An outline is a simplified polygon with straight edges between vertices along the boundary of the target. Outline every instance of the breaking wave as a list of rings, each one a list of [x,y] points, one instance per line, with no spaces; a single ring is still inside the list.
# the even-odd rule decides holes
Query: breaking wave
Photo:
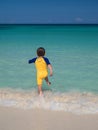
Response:
[[[49,91],[44,91],[44,96],[42,97],[39,96],[36,90],[28,91],[23,91],[15,90],[17,91],[10,89],[0,89],[0,104],[1,106],[14,107],[24,109],[29,109],[38,108],[52,110],[57,111],[61,111],[70,112],[78,114],[93,114],[98,113],[98,95],[92,93],[82,92],[83,93],[77,92],[71,92],[61,93]]]

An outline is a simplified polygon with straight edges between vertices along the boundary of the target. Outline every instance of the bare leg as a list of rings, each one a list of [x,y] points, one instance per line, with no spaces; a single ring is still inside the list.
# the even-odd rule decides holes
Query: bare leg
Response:
[[[38,85],[38,92],[40,96],[43,96],[42,87],[42,85]]]
[[[46,77],[45,80],[49,87],[51,85],[51,81],[50,83],[48,77]]]

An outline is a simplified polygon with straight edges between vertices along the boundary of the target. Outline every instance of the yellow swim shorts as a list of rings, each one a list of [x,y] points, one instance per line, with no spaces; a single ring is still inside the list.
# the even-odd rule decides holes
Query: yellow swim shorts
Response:
[[[38,72],[37,75],[37,83],[38,85],[42,85],[43,79],[44,79],[48,76],[48,72],[46,71],[41,71],[43,72]]]

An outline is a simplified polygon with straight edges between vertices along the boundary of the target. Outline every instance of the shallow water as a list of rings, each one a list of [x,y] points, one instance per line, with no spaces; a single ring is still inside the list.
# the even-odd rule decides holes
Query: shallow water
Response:
[[[36,56],[36,49],[42,45],[46,50],[46,57],[48,57],[53,67],[54,74],[53,77],[48,77],[52,83],[50,89],[43,81],[43,89],[46,96],[45,99],[45,106],[52,109],[56,109],[61,110],[61,109],[69,111],[90,111],[97,112],[98,105],[97,104],[98,84],[98,25],[0,25],[0,84],[1,98],[3,95],[4,99],[0,98],[0,104],[7,104],[11,105],[15,104],[15,106],[22,106],[24,107],[23,103],[28,105],[28,102],[31,102],[31,107],[34,107],[38,99],[37,98],[36,72],[34,64],[28,64],[28,60]],[[14,96],[12,96],[11,100],[6,101],[6,94],[2,93],[5,91],[6,93],[8,92],[9,97],[14,94],[16,95],[15,91],[18,91],[18,96],[16,96],[14,101]],[[23,102],[19,101],[20,102],[16,101],[19,95],[26,90]],[[28,101],[25,97],[27,92],[29,98]],[[35,99],[32,101],[30,94]],[[56,96],[58,99],[56,102],[54,99]],[[89,93],[94,96],[91,96],[89,100]],[[16,102],[18,102],[20,105],[16,105]],[[49,92],[49,96],[48,98],[47,92]],[[86,92],[86,96],[82,95]],[[50,95],[52,99],[50,101]],[[68,100],[67,104],[65,100]],[[69,100],[69,98],[72,99],[73,100]],[[11,89],[11,91],[7,90]],[[81,102],[82,100],[82,106]],[[65,102],[63,103],[60,102]],[[83,105],[84,102],[84,107]]]

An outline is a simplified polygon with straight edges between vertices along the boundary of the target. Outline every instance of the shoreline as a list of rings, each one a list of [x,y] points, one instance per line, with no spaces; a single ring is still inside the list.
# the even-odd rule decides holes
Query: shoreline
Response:
[[[54,93],[50,91],[45,91],[44,93],[44,97],[41,97],[37,95],[39,94],[35,91],[30,92],[10,90],[0,90],[0,106],[9,107],[24,109],[30,110],[31,109],[38,109],[58,111],[65,112],[69,112],[80,115],[85,114],[98,114],[98,95],[95,95],[91,93]]]
[[[54,111],[38,109],[23,110],[23,109],[8,107],[1,107],[0,105],[0,130],[30,130],[34,129],[35,130],[50,130],[54,129],[58,130],[62,129],[60,130],[98,130],[98,114],[96,114],[76,115],[71,113],[59,111]]]

